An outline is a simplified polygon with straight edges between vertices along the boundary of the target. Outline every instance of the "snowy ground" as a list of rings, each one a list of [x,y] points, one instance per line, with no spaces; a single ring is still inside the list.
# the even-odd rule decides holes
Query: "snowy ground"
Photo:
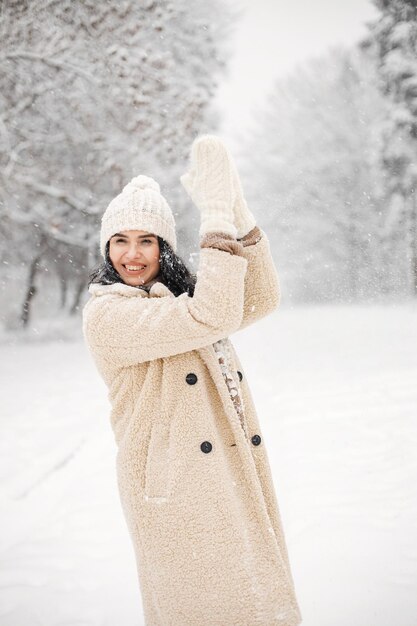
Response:
[[[397,307],[363,306],[282,308],[264,320],[232,337],[245,369],[257,407],[275,481],[304,626],[417,626],[417,311],[414,304]],[[118,497],[114,466],[116,449],[109,423],[106,390],[80,337],[75,341],[30,342],[1,345],[0,377],[3,390],[0,421],[0,626],[140,626],[143,622],[134,558]]]

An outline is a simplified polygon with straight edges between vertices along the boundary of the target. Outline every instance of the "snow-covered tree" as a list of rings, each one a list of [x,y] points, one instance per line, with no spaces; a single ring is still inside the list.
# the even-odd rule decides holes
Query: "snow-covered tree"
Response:
[[[210,105],[220,73],[225,68],[224,38],[232,18],[218,0],[187,2],[183,0],[150,0],[114,2],[32,0],[28,2],[5,0],[0,7],[0,137],[0,244],[4,247],[3,260],[11,270],[12,264],[23,264],[30,279],[25,291],[31,293],[37,270],[54,269],[62,284],[61,299],[63,303],[70,284],[74,293],[67,305],[75,311],[89,271],[99,260],[97,245],[101,216],[108,203],[134,175],[145,172],[158,180],[176,215],[181,253],[185,254],[193,239],[193,222],[183,209],[189,205],[178,181],[194,135],[216,126],[217,118]],[[27,244],[17,255],[12,245],[23,232]]]
[[[375,72],[372,60],[359,51],[335,48],[325,55],[300,66],[289,76],[277,82],[263,110],[258,113],[258,121],[244,149],[242,164],[250,198],[261,224],[268,228],[281,275],[284,293],[294,301],[352,300],[372,297],[385,289],[385,277],[381,273],[383,253],[382,184],[378,160],[379,146],[378,120],[383,117],[384,101],[375,84]]]
[[[409,287],[412,294],[417,295],[417,104],[417,5],[415,0],[374,0],[374,4],[380,9],[380,17],[369,25],[369,37],[363,42],[363,46],[372,48],[377,58],[381,90],[390,102],[381,132],[383,140],[381,155],[381,162],[384,168],[386,177],[387,219],[392,235],[392,257],[402,268],[402,279]]]

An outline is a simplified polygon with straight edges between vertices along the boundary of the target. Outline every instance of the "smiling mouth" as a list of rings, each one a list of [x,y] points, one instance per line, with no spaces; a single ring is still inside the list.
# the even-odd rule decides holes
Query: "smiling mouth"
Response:
[[[146,266],[137,266],[126,264],[128,265],[123,265],[123,267],[128,274],[137,275],[143,272],[146,268]]]

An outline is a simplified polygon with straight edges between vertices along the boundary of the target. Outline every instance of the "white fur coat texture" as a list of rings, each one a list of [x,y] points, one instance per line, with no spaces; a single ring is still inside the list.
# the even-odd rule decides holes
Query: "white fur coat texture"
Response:
[[[262,231],[262,237],[256,244],[245,247],[243,257],[213,248],[201,248],[194,297],[183,294],[177,297],[161,282],[155,282],[148,291],[119,283],[111,285],[91,284],[89,290],[91,295],[83,310],[83,332],[96,365],[108,387],[111,406],[111,423],[117,445],[116,469],[121,503],[134,549],[146,626],[297,626],[301,622],[282,524],[264,440],[246,376],[229,336],[266,316],[278,307],[280,298],[279,282],[266,234]],[[213,344],[226,337],[234,369],[239,376],[244,409],[244,426],[240,419],[225,382]]]

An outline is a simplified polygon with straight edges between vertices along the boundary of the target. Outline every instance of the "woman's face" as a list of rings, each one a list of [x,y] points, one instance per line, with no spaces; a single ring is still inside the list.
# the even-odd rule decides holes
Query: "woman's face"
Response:
[[[109,257],[115,269],[126,283],[133,286],[138,286],[146,283],[158,275],[160,269],[159,260],[160,251],[157,236],[142,230],[126,230],[112,236],[110,240]]]

